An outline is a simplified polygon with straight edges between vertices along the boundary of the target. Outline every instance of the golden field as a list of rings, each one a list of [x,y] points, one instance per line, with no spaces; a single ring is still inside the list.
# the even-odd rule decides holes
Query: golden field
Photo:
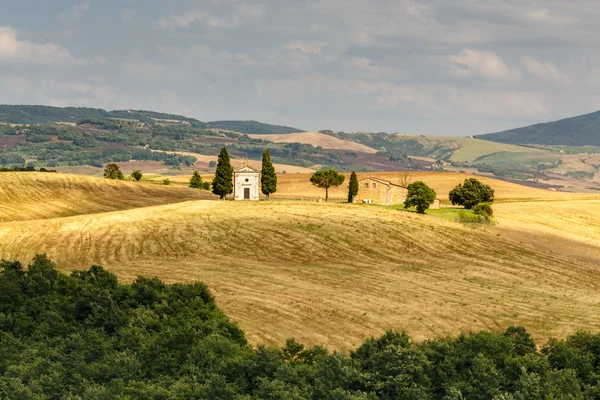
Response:
[[[100,201],[96,212],[90,207],[84,215],[64,216],[58,207],[54,219],[42,202],[38,202],[39,216],[30,210],[33,219],[0,223],[0,257],[28,261],[37,253],[47,253],[65,271],[100,263],[128,281],[140,274],[156,276],[168,282],[200,280],[208,284],[220,307],[233,319],[238,321],[252,343],[280,344],[291,336],[306,344],[318,344],[345,351],[353,348],[370,335],[378,335],[387,329],[406,330],[417,340],[469,330],[501,329],[511,324],[523,324],[539,339],[565,336],[581,329],[600,331],[600,244],[600,200],[564,200],[563,194],[548,192],[548,201],[530,201],[541,196],[536,189],[494,182],[498,196],[512,201],[495,205],[499,225],[473,228],[432,215],[423,216],[386,207],[282,200],[259,202],[180,201],[184,195],[197,196],[203,192],[180,187],[92,180],[97,187],[122,188],[176,193],[168,204],[111,211]],[[22,202],[46,181],[59,179],[52,174],[20,174],[18,192]],[[49,193],[47,200],[92,203],[87,191],[62,189]],[[442,178],[464,180],[465,174],[413,174],[442,190],[449,185]],[[280,191],[292,193],[286,180],[298,175],[280,176]],[[9,174],[0,176],[4,185]]]

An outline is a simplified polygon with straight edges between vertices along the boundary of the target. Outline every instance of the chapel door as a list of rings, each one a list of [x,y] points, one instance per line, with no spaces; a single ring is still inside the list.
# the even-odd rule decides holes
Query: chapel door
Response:
[[[244,188],[244,200],[250,200],[250,188]]]

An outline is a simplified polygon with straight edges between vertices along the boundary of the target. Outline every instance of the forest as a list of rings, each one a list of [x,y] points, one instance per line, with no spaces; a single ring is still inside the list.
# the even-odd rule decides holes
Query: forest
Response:
[[[26,269],[20,262],[3,261],[0,265],[0,398],[17,399],[406,399],[600,399],[600,335],[580,332],[564,340],[554,339],[538,346],[523,327],[510,327],[503,331],[485,331],[440,338],[417,343],[401,332],[387,332],[378,338],[369,338],[349,354],[331,352],[321,347],[306,347],[290,338],[283,347],[250,346],[242,330],[219,310],[208,288],[202,283],[166,284],[155,278],[139,277],[132,283],[120,283],[115,275],[99,266],[64,274],[45,255],[38,255]]]

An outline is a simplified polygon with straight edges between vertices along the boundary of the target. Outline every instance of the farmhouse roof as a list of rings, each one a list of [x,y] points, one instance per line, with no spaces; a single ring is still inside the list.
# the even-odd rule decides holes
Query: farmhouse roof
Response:
[[[368,176],[370,177],[364,178],[359,180],[359,182],[366,180],[373,180],[386,185],[390,186],[394,186],[406,189],[407,188],[401,185],[397,184],[396,184],[386,180],[372,176]]]

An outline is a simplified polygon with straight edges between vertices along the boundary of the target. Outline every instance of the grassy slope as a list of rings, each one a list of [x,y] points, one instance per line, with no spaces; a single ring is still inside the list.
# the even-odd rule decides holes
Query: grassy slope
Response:
[[[459,137],[431,137],[431,139],[448,140],[453,140],[460,144],[461,148],[457,150],[452,154],[451,159],[453,161],[464,161],[471,162],[478,158],[483,156],[501,152],[512,153],[533,152],[546,153],[543,151],[509,144],[499,143],[471,138]]]
[[[502,132],[480,135],[476,136],[477,138],[496,142],[516,144],[531,144],[554,145],[577,146],[600,146],[600,112],[588,114],[547,123],[538,124],[526,127],[509,130]]]
[[[83,214],[104,212],[208,198],[213,196],[205,191],[194,190],[182,187],[174,188],[146,183],[138,183],[117,181],[85,176],[48,173],[0,173],[0,222],[15,221],[61,217]]]
[[[600,313],[599,232],[589,223],[600,216],[600,202],[544,202],[497,205],[497,215],[501,226],[474,229],[434,216],[421,216],[384,207],[281,201],[253,203],[196,201],[137,209],[35,221],[26,221],[0,224],[0,257],[28,260],[36,253],[45,252],[66,270],[96,263],[105,265],[126,279],[134,279],[138,274],[155,275],[170,282],[200,279],[215,292],[219,306],[232,318],[239,321],[253,343],[281,343],[289,337],[347,351],[365,338],[390,328],[407,330],[417,340],[470,329],[501,328],[514,323],[524,324],[540,339],[554,335],[563,336],[579,329],[595,330]],[[562,224],[571,225],[569,237],[556,237]],[[544,230],[539,221],[554,225],[554,231]],[[590,211],[583,216],[574,212],[583,206]],[[500,197],[516,196],[516,192],[499,192]],[[530,188],[524,188],[523,198],[531,197]]]
[[[320,146],[327,149],[331,149],[353,151],[364,152],[373,154],[377,152],[377,150],[368,147],[359,143],[346,140],[339,139],[335,137],[317,132],[297,132],[299,133],[283,134],[255,135],[249,135],[251,138],[267,140],[276,143],[296,143],[309,144],[315,147]]]

